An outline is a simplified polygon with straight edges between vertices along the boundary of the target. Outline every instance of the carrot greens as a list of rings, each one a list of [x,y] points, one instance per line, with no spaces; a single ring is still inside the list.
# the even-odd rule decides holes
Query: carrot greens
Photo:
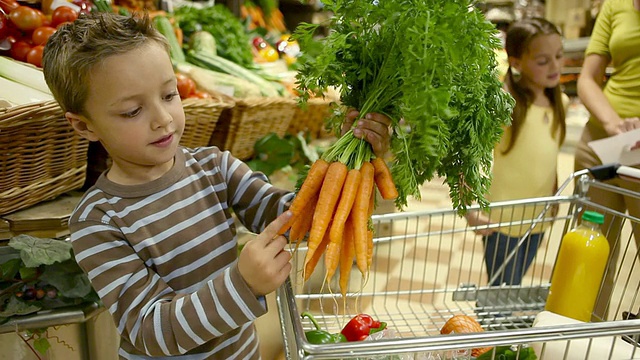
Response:
[[[469,0],[323,0],[325,10],[334,12],[329,25],[331,32],[319,41],[314,38],[318,24],[300,24],[293,35],[303,47],[317,49],[312,56],[303,56],[297,77],[297,82],[303,104],[311,96],[322,96],[329,87],[339,88],[342,106],[327,123],[337,133],[343,121],[346,109],[357,108],[362,116],[372,112],[385,114],[392,119],[394,133],[390,142],[394,158],[390,167],[399,195],[396,199],[397,208],[406,207],[408,195],[420,199],[420,186],[437,175],[444,178],[449,187],[453,206],[462,213],[474,201],[486,206],[485,195],[489,187],[492,151],[509,122],[514,100],[503,90],[497,74],[496,50],[500,47],[495,28]],[[353,168],[374,157],[370,145],[347,132],[322,157],[328,161],[341,161]]]

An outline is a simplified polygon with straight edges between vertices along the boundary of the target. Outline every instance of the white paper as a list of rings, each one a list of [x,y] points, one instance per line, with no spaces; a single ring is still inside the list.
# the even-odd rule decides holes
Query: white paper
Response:
[[[622,133],[621,134],[606,138],[589,142],[588,144],[604,164],[618,163],[622,165],[631,166],[640,164],[640,149],[631,150],[631,147],[640,141],[640,129],[636,129],[631,131]]]

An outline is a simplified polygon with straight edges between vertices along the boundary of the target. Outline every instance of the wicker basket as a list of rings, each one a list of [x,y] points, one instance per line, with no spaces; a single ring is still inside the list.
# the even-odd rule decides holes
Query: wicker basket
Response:
[[[191,148],[209,145],[209,141],[213,133],[220,116],[225,109],[229,109],[234,106],[234,102],[230,97],[213,95],[213,98],[202,99],[190,98],[183,100],[183,107],[185,114],[185,128],[179,145]]]
[[[328,99],[314,98],[308,100],[305,108],[298,106],[295,112],[288,129],[289,133],[294,135],[302,131],[306,135],[311,139],[325,138],[333,136],[325,127],[325,120],[332,114],[332,101]]]
[[[298,105],[294,99],[279,97],[258,97],[253,98],[235,99],[235,106],[224,111],[221,116],[210,140],[209,144],[217,146],[224,150],[228,150],[236,157],[243,160],[251,158],[254,154],[254,144],[261,138],[272,132],[284,137]]]
[[[85,179],[88,141],[81,138],[67,122],[61,109],[55,100],[0,109],[0,215],[16,211],[56,197],[64,193],[81,187]]]

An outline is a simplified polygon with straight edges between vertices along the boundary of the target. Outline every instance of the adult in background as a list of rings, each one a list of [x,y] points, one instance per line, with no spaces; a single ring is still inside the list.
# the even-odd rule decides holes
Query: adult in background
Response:
[[[601,159],[586,145],[591,141],[609,137],[640,127],[640,0],[607,0],[603,4],[596,20],[586,52],[577,87],[579,97],[591,115],[584,129],[575,154],[575,171],[602,164]],[[606,216],[603,230],[610,243],[611,252],[609,266],[605,275],[605,285],[602,290],[594,311],[596,318],[605,319],[607,314],[610,295],[612,291],[619,248],[621,226],[620,221],[614,221],[611,216]],[[588,195],[594,202],[620,212],[628,211],[631,215],[640,216],[640,201],[629,197],[591,188]],[[609,183],[640,193],[640,184],[620,179],[609,180]],[[610,64],[614,69],[605,85],[605,70]],[[638,229],[634,229],[636,242],[640,239]]]

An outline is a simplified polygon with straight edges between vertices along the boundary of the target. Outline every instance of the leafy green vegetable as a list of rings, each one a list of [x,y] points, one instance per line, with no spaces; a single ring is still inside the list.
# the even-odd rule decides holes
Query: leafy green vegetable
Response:
[[[11,259],[0,265],[0,281],[8,281],[13,279],[16,275],[20,269],[21,263],[21,259],[15,258],[16,259]]]
[[[43,337],[39,337],[34,340],[34,347],[38,352],[42,354],[46,354],[48,350],[51,346],[47,338]]]
[[[22,234],[10,239],[9,246],[20,251],[20,255],[26,267],[36,267],[43,264],[48,265],[52,264],[56,262],[61,262],[72,258],[71,251],[71,243],[59,240],[38,238]]]
[[[45,309],[52,309],[71,305],[75,305],[90,301],[99,302],[98,294],[93,290],[87,277],[73,258],[70,243],[62,240],[43,238],[38,238],[26,235],[19,235],[10,239],[9,246],[19,251],[20,258],[10,258],[0,265],[0,324],[6,322],[13,316],[30,314]]]
[[[476,360],[537,360],[537,357],[533,348],[529,347],[519,347],[519,351],[517,347],[512,348],[511,346],[498,346],[491,350],[484,353],[476,358]]]
[[[32,313],[41,310],[41,306],[36,304],[28,303],[19,300],[13,296],[8,298],[8,302],[4,308],[4,310],[0,311],[0,318],[6,317],[6,318],[17,315],[24,315]]]
[[[323,2],[326,10],[334,13],[329,35],[321,40],[322,48],[314,57],[302,56],[297,81],[303,104],[311,95],[322,96],[329,86],[341,89],[341,100],[345,108],[353,107],[360,110],[361,116],[371,112],[384,113],[392,119],[394,128],[391,145],[395,157],[391,170],[400,196],[395,200],[398,208],[406,207],[408,195],[420,199],[420,185],[438,175],[446,179],[454,207],[463,213],[472,202],[489,205],[484,197],[489,188],[492,151],[509,122],[514,99],[504,91],[498,77],[495,49],[500,47],[495,28],[469,0],[329,0]],[[319,49],[314,36],[318,25],[301,23],[293,34],[303,49]],[[330,127],[337,130],[344,120],[344,113],[338,113],[329,120]],[[354,139],[347,139],[341,146],[347,146]],[[369,156],[364,149],[357,149],[365,153],[358,156]],[[346,138],[354,136],[347,132]]]
[[[39,279],[57,288],[59,295],[69,298],[84,298],[96,300],[98,299],[93,296],[93,290],[87,277],[81,270],[73,259],[67,261],[53,264],[47,267],[47,271],[42,273]]]
[[[250,40],[240,20],[223,4],[217,4],[217,5],[205,7],[200,9],[195,7],[187,6],[178,7],[174,12],[174,16],[183,32],[186,41],[189,41],[189,37],[196,32],[203,30],[210,33],[215,38],[217,55],[227,59],[248,68],[253,68],[253,59]]]
[[[308,146],[307,142],[301,134],[295,135],[287,134],[281,138],[276,133],[271,133],[258,140],[254,146],[255,153],[255,157],[246,163],[254,170],[263,172],[267,177],[276,171],[288,166],[290,166],[299,172],[304,171],[305,166],[315,161],[318,157],[318,151]]]

